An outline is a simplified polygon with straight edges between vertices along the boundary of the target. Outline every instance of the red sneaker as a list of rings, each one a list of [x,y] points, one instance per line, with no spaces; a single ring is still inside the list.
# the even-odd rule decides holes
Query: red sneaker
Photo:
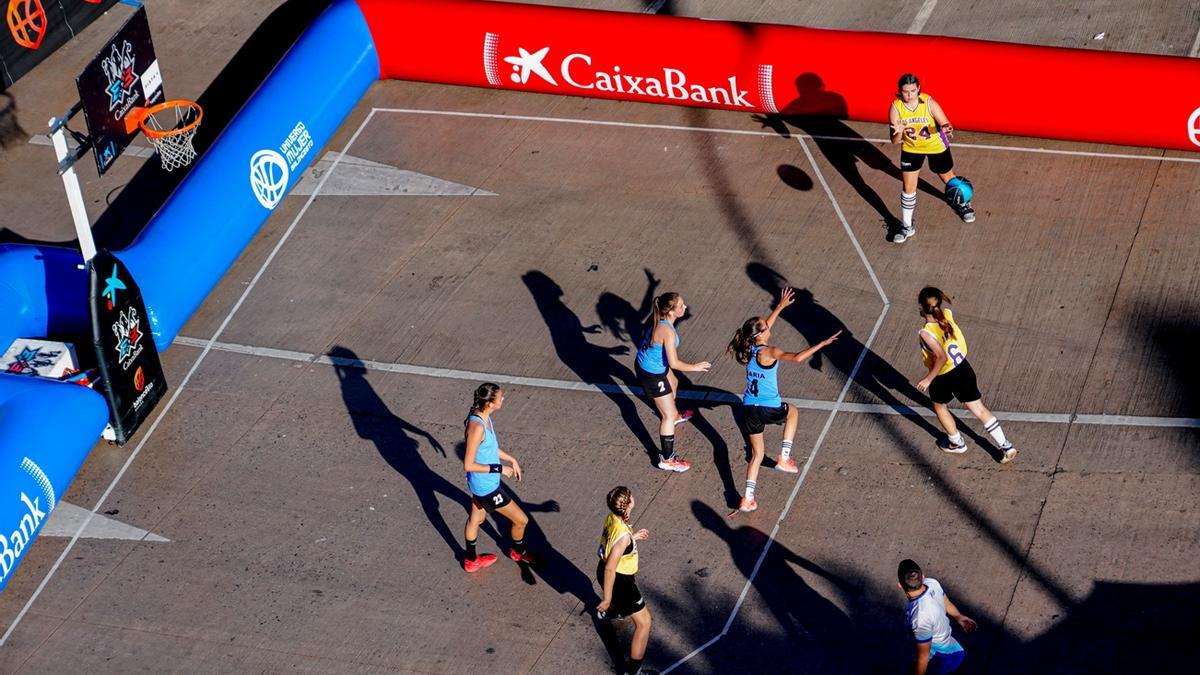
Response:
[[[539,559],[527,550],[523,553],[517,553],[515,549],[510,549],[508,556],[514,561],[531,565],[538,563]]]
[[[739,507],[739,511],[748,513],[755,511],[758,507],[757,502],[755,498],[742,498]]]
[[[782,457],[777,460],[775,468],[779,471],[787,473],[798,473],[799,470],[794,460],[789,457],[784,459]]]
[[[687,472],[690,468],[690,463],[676,458],[670,458],[672,459],[660,460],[657,465],[661,470],[676,472]]]
[[[690,421],[690,420],[694,415],[694,411],[688,410],[678,411],[678,415],[673,424],[677,427]]]
[[[473,573],[479,570],[490,566],[496,562],[497,558],[495,554],[486,553],[480,554],[473,560],[464,558],[462,565],[465,571],[469,573]]]

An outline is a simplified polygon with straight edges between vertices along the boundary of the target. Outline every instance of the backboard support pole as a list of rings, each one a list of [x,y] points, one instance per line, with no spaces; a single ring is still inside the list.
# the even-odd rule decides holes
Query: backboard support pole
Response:
[[[89,261],[97,254],[90,222],[82,192],[74,167],[75,162],[87,149],[81,146],[74,154],[69,151],[66,139],[66,123],[80,109],[78,105],[61,118],[52,118],[48,123],[50,135],[59,165],[59,172],[62,179],[84,262]]]

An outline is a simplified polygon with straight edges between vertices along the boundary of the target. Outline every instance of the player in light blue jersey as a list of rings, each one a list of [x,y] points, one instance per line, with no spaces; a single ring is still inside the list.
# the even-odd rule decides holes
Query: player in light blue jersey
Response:
[[[466,553],[462,566],[469,573],[492,565],[496,560],[495,554],[478,554],[476,548],[479,529],[489,513],[504,515],[512,523],[511,534],[513,541],[508,556],[519,563],[533,564],[538,561],[525,549],[524,534],[529,518],[521,508],[502,488],[501,477],[514,477],[519,481],[522,477],[522,469],[516,458],[500,449],[491,414],[500,409],[504,402],[504,393],[498,385],[484,382],[475,390],[473,403],[465,424],[465,442],[464,469],[471,497],[469,516],[465,528]]]
[[[965,632],[973,632],[977,627],[976,622],[961,613],[948,597],[937,580],[925,577],[919,565],[911,559],[905,559],[898,566],[898,585],[908,599],[906,614],[916,645],[917,657],[913,672],[917,675],[943,675],[958,670],[965,657],[964,649],[953,636],[949,619],[953,619]]]
[[[799,470],[790,455],[798,424],[798,413],[781,399],[777,378],[779,361],[803,362],[837,339],[841,331],[804,351],[788,352],[768,344],[772,327],[782,311],[794,302],[794,290],[786,287],[781,293],[780,299],[767,318],[755,317],[748,320],[737,330],[727,349],[739,363],[746,365],[747,385],[742,397],[744,422],[752,453],[747,469],[746,492],[739,506],[739,511],[750,512],[758,509],[755,494],[758,472],[764,457],[764,431],[766,425],[784,424],[784,438],[776,469],[794,474]]]

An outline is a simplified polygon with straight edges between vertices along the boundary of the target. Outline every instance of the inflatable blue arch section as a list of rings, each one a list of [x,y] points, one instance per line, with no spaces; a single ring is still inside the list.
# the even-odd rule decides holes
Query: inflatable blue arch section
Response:
[[[360,8],[350,0],[337,0],[302,35],[190,172],[130,247],[113,253],[124,263],[141,288],[154,341],[160,352],[169,348],[175,337],[368,89],[380,72],[375,46]],[[4,586],[102,432],[108,418],[107,403],[99,392],[71,383],[0,373],[0,590]],[[46,246],[0,245],[0,352],[18,338],[71,338],[80,352],[91,347],[87,276],[78,251]]]

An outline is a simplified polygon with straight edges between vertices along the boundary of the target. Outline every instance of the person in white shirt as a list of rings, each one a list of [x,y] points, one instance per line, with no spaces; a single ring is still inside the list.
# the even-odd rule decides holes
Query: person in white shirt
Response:
[[[965,657],[965,650],[952,635],[949,619],[953,619],[966,632],[973,632],[977,626],[975,621],[959,612],[956,606],[950,600],[937,580],[925,577],[919,565],[911,559],[905,559],[898,566],[898,585],[908,598],[906,610],[907,618],[916,643],[916,659],[913,672],[917,675],[940,675],[952,672],[961,665]]]

